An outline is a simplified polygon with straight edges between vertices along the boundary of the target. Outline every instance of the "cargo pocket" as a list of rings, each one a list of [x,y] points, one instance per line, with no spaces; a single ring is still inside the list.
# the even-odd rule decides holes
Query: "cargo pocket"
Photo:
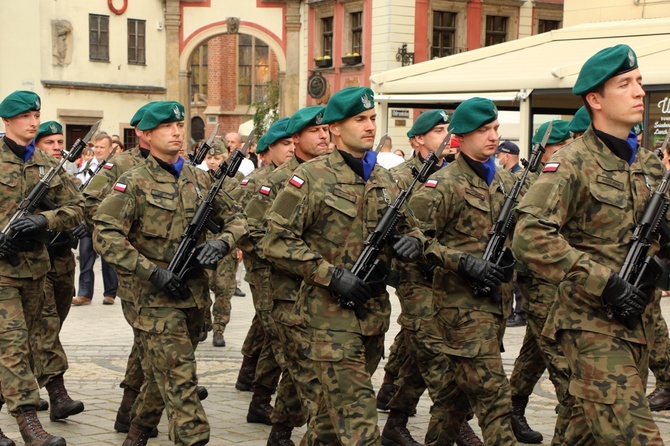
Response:
[[[147,205],[142,220],[141,232],[148,237],[163,238],[167,238],[170,233],[171,224],[174,219],[176,210],[176,204],[174,200],[162,196],[154,195],[152,190],[152,193],[146,195]]]
[[[591,402],[611,405],[616,401],[617,395],[617,387],[615,383],[599,380],[595,380],[587,378],[572,378],[569,385],[569,392],[576,397]]]

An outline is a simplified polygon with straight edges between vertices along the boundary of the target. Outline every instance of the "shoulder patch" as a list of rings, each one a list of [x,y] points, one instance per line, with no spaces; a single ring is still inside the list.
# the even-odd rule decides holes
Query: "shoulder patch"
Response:
[[[548,172],[556,172],[558,169],[560,165],[560,163],[557,163],[553,162],[555,163],[550,163],[546,164],[542,171],[543,173]]]
[[[432,179],[430,179],[425,182],[425,187],[435,188],[437,186],[438,182],[439,181]]]
[[[240,183],[242,186],[246,186],[249,182],[249,179],[245,179],[247,178],[243,179]]]
[[[261,187],[259,191],[262,195],[266,195],[266,196],[270,194],[271,190],[272,189],[268,186],[261,186]]]
[[[116,183],[113,188],[115,190],[119,192],[124,193],[127,187],[127,185],[122,183]]]
[[[112,168],[113,168],[114,164],[109,162],[108,162],[104,164],[103,168],[108,169],[108,170]]]
[[[297,188],[301,188],[305,181],[296,175],[293,175],[291,179],[290,178],[289,183]]]

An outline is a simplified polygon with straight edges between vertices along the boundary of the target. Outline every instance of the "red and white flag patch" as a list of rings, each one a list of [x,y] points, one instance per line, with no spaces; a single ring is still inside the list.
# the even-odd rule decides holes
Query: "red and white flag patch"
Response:
[[[543,173],[546,172],[556,172],[558,169],[560,165],[560,163],[549,163],[547,164],[546,164],[542,171]]]
[[[426,181],[425,184],[426,187],[434,188],[437,186],[438,182],[439,181],[432,179],[430,179]]]
[[[246,179],[246,178],[242,180],[240,184],[243,186],[245,186],[249,183],[249,179]]]
[[[261,186],[260,190],[259,191],[261,194],[266,195],[266,196],[270,194],[271,188],[268,186]]]
[[[297,188],[301,188],[305,181],[296,175],[292,175],[294,176],[289,180],[289,183]]]
[[[127,185],[122,183],[116,183],[113,189],[119,192],[123,193],[126,191]]]
[[[104,164],[103,168],[108,169],[108,170],[112,168],[113,168],[114,164],[108,162]]]

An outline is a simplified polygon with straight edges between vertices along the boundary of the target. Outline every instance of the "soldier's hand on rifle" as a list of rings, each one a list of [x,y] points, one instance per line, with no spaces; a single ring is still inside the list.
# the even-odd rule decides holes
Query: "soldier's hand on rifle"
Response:
[[[362,307],[372,295],[371,287],[347,269],[341,267],[337,267],[330,282],[329,288],[336,296],[352,302],[354,307]]]
[[[16,255],[18,252],[18,247],[13,238],[8,236],[5,234],[0,233],[0,257],[8,257]]]
[[[47,228],[48,222],[45,216],[40,214],[30,214],[12,222],[10,225],[10,229],[16,233],[17,235],[25,233],[32,233]]]
[[[643,313],[648,302],[648,298],[646,294],[638,288],[622,279],[618,274],[611,272],[610,276],[601,297],[603,303],[607,306],[611,307],[618,313],[626,315],[638,315]]]
[[[198,246],[199,252],[196,259],[202,267],[214,266],[229,252],[229,246],[224,240],[209,240]]]
[[[403,260],[414,260],[418,258],[422,255],[422,249],[421,242],[414,237],[404,235],[400,235],[395,238],[393,248],[395,255]]]
[[[458,268],[460,273],[465,274],[468,278],[476,280],[491,288],[497,287],[499,285],[504,281],[505,277],[503,270],[497,265],[479,258],[476,258],[469,254],[463,254],[460,259]]]
[[[178,276],[165,268],[158,267],[152,274],[149,279],[151,283],[168,294],[171,297],[175,300],[182,300],[189,297],[189,290]]]
[[[82,222],[71,230],[71,235],[77,239],[81,239],[85,237],[89,237],[91,236],[91,232],[90,232],[86,223]]]

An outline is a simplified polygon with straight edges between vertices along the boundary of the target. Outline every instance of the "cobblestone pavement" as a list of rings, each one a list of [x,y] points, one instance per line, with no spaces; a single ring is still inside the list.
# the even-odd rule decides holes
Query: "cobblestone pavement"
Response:
[[[72,308],[62,332],[61,339],[69,358],[70,368],[64,378],[71,397],[84,401],[86,408],[84,412],[62,422],[50,422],[47,412],[40,412],[40,418],[47,432],[63,436],[70,445],[121,445],[126,435],[113,431],[113,422],[122,394],[119,384],[122,380],[133,334],[123,317],[120,303],[111,306],[102,304],[102,282],[98,262],[96,262],[96,294],[91,305]],[[209,397],[203,402],[211,427],[211,446],[234,445],[265,446],[270,429],[267,425],[246,424],[246,415],[251,393],[237,391],[234,387],[242,356],[240,350],[253,314],[253,307],[248,285],[244,282],[242,288],[247,297],[234,297],[231,321],[225,333],[226,347],[217,349],[211,345],[211,336],[197,349],[199,383],[209,388]],[[526,414],[530,425],[544,435],[544,444],[549,444],[553,430],[555,398],[552,384],[545,373],[530,399]],[[503,355],[504,364],[509,376],[526,328],[508,328],[505,338],[506,351]],[[415,417],[410,417],[409,428],[417,440],[422,440],[428,423],[430,402],[428,395],[424,394]],[[0,426],[7,435],[19,444],[23,444],[15,420],[4,410],[0,415]],[[670,411],[654,413],[664,439],[670,440]],[[160,436],[149,441],[149,446],[172,445],[167,436],[167,425],[164,418],[159,426]],[[372,379],[376,389],[382,383],[384,359]],[[393,323],[386,337],[387,350],[398,330],[397,324]],[[663,313],[670,318],[670,298],[663,299]],[[293,438],[297,443],[305,429],[294,430]],[[379,413],[379,423],[382,428],[388,415]],[[654,375],[650,375],[649,389],[653,389]],[[398,305],[394,305],[393,322],[397,317]],[[479,429],[474,419],[471,424],[478,433]],[[48,398],[46,390],[42,389],[42,396]]]

